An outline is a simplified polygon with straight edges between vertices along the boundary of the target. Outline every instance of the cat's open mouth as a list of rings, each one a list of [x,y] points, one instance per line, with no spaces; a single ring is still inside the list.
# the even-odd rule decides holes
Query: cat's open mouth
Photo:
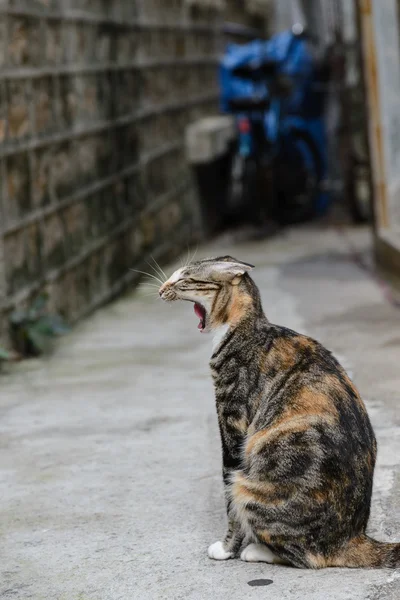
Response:
[[[194,310],[195,314],[199,317],[200,321],[198,325],[198,328],[201,332],[205,329],[206,325],[206,316],[207,316],[205,308],[200,304],[196,302],[195,302],[194,306]]]

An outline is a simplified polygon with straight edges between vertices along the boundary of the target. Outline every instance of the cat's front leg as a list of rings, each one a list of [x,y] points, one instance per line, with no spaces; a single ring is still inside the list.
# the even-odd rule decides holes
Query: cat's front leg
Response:
[[[229,470],[224,468],[223,473],[225,492],[226,507],[228,519],[228,529],[223,541],[214,542],[208,549],[208,557],[215,560],[227,560],[236,556],[239,552],[244,540],[244,536],[240,525],[237,521],[232,510],[232,504],[230,490],[231,486],[232,474]]]
[[[231,517],[229,521],[227,533],[223,541],[217,541],[208,548],[208,557],[215,560],[227,560],[236,556],[238,553],[242,545],[244,537],[241,531],[240,525]]]

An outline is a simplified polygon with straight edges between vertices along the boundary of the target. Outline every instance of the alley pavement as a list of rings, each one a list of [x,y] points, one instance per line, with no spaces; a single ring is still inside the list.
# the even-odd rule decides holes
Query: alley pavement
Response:
[[[0,376],[0,512],[0,598],[46,600],[266,600],[391,600],[400,599],[400,571],[332,569],[312,572],[288,567],[244,563],[238,560],[217,562],[207,559],[207,546],[224,535],[225,522],[221,475],[221,452],[208,362],[211,354],[211,337],[199,334],[192,304],[162,304],[152,287],[143,286],[95,314],[63,339],[51,359],[23,362]],[[261,290],[265,312],[270,320],[313,336],[335,352],[348,369],[367,403],[379,446],[369,533],[381,540],[400,541],[400,311],[389,303],[377,281],[354,260],[356,256],[367,262],[371,241],[366,230],[348,231],[343,235],[333,229],[296,228],[267,241],[239,243],[227,235],[197,250],[197,257],[230,253],[257,266],[253,275]],[[248,583],[260,578],[273,581],[266,587],[252,587]],[[175,264],[164,269],[171,274]]]

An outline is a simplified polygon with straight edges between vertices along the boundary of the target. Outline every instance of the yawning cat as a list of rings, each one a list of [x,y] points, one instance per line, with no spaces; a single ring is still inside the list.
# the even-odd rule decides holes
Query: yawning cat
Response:
[[[210,365],[215,387],[217,411],[222,443],[223,471],[229,527],[224,540],[211,545],[208,551],[210,558],[224,560],[240,555],[243,561],[282,562],[305,568],[340,567],[400,567],[400,545],[376,541],[365,534],[369,516],[376,451],[376,441],[363,401],[344,370],[330,352],[314,340],[269,322],[262,309],[259,291],[249,274],[253,267],[229,256],[198,261],[178,270],[160,287],[160,297],[166,301],[185,300],[193,302],[201,332],[213,332],[215,342]]]

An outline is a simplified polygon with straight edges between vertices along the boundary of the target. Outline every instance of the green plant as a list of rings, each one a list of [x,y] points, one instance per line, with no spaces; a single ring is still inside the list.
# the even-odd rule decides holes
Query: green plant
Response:
[[[61,316],[56,314],[48,314],[47,309],[48,295],[44,293],[36,297],[31,304],[26,310],[16,310],[10,315],[11,335],[17,352],[24,356],[38,356],[48,352],[51,348],[53,339],[57,336],[67,333],[69,329]]]

